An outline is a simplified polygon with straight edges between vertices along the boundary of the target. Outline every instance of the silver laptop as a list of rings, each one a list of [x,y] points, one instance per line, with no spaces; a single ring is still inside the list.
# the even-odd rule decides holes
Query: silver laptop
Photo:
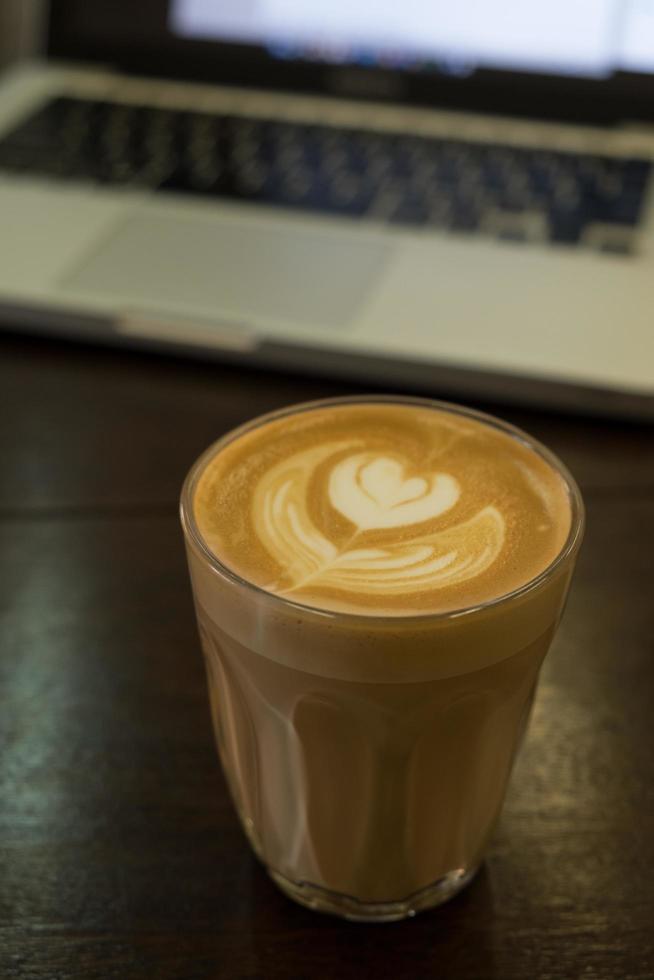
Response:
[[[6,326],[114,343],[142,345],[368,380],[378,385],[412,386],[441,395],[511,400],[654,418],[654,4],[645,0],[500,0],[445,2],[434,0],[151,0],[147,3],[59,0],[50,7],[47,57],[6,74],[0,84],[0,319]]]

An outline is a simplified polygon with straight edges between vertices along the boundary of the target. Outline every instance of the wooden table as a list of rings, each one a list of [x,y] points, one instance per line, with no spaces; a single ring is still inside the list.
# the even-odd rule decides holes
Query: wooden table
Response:
[[[306,911],[284,898],[257,864],[236,821],[215,753],[177,512],[179,486],[190,463],[215,437],[253,415],[296,401],[354,391],[337,383],[7,336],[0,341],[0,525],[2,641],[0,656],[0,976],[5,980],[271,978],[443,978],[447,980],[645,980],[654,977],[654,630],[652,594],[654,527],[654,431],[651,427],[554,416],[486,405],[551,445],[578,477],[588,506],[588,532],[564,623],[544,669],[534,719],[485,868],[470,888],[446,906],[398,925],[354,925]]]

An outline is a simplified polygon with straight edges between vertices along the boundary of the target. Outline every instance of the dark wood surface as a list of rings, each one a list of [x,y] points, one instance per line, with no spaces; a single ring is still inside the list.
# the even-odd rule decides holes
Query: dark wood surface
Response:
[[[543,673],[534,718],[484,870],[470,888],[449,904],[402,924],[358,926],[302,910],[278,892],[252,856],[234,815],[217,762],[176,509],[181,480],[192,461],[219,434],[256,414],[293,402],[356,390],[336,383],[7,336],[0,341],[0,611],[0,976],[3,980],[273,978],[438,977],[447,980],[643,980],[654,977],[654,622],[652,597],[654,525],[654,430],[641,425],[563,417],[482,405],[527,429],[555,449],[578,477],[588,506],[588,530],[566,616]]]

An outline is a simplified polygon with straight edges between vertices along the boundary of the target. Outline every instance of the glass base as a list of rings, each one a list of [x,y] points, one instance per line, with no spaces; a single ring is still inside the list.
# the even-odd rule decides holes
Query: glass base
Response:
[[[338,916],[351,921],[366,922],[391,922],[413,917],[418,913],[446,902],[468,885],[478,871],[479,866],[472,869],[459,869],[449,872],[432,884],[401,900],[390,902],[363,902],[351,896],[334,892],[308,882],[294,882],[271,868],[267,868],[269,875],[287,896],[305,907],[321,912]]]

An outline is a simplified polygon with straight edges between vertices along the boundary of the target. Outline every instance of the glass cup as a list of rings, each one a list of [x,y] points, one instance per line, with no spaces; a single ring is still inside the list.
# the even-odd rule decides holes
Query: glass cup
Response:
[[[389,921],[404,918],[449,899],[474,877],[501,809],[513,762],[526,727],[540,668],[561,617],[583,532],[583,504],[577,485],[562,463],[542,445],[509,424],[466,408],[417,398],[342,398],[294,406],[254,420],[219,439],[192,467],[182,490],[181,514],[200,635],[206,663],[212,715],[219,754],[237,812],[252,847],[282,891],[305,906],[357,920]],[[559,472],[567,488],[571,513],[570,533],[559,555],[541,574],[518,589],[476,606],[446,613],[405,616],[358,615],[309,607],[263,590],[227,568],[206,546],[193,515],[194,492],[205,466],[227,444],[268,421],[321,407],[370,402],[432,407],[483,422],[522,442]]]

